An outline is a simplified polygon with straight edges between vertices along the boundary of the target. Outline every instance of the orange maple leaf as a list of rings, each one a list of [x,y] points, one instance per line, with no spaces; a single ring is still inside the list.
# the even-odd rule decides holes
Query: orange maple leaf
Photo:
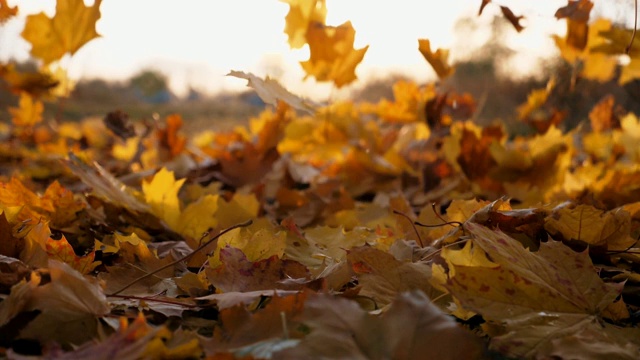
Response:
[[[17,15],[18,10],[18,6],[11,7],[8,5],[6,0],[0,0],[0,24],[3,24],[8,20],[13,17]]]
[[[84,44],[93,39],[100,36],[96,31],[95,24],[100,17],[99,8],[102,0],[95,0],[94,5],[90,7],[85,6],[83,0],[57,0],[55,17],[49,18],[44,12],[34,15],[28,15],[22,37],[33,45],[30,54],[43,60],[46,65],[61,58],[67,53],[75,54]]]
[[[73,248],[69,243],[64,236],[59,240],[55,240],[51,238],[47,239],[45,244],[46,246],[46,251],[50,259],[58,260],[67,264],[84,275],[89,273],[98,266],[102,262],[94,262],[95,258],[95,250],[86,255],[82,256],[77,256]]]
[[[339,88],[350,83],[356,79],[355,68],[362,60],[369,46],[359,49],[354,49],[355,31],[350,22],[346,22],[338,27],[328,26],[318,22],[314,22],[309,28],[307,34],[307,39],[310,50],[310,59],[300,63],[307,74],[305,78],[309,76],[314,76],[317,81],[333,81],[335,85]]]

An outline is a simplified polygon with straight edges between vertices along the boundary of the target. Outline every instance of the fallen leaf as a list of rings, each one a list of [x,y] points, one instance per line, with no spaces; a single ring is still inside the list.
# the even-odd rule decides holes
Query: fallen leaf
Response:
[[[150,206],[151,212],[166,223],[171,229],[178,230],[180,222],[181,205],[177,195],[186,179],[176,180],[173,172],[169,171],[165,168],[163,168],[156,173],[151,181],[144,181],[142,184],[142,190],[145,196],[146,203]]]
[[[388,311],[379,316],[370,315],[359,307],[356,302],[325,295],[312,296],[306,301],[301,321],[311,328],[311,333],[305,337],[298,346],[281,351],[274,356],[279,359],[326,358],[373,359],[473,359],[482,357],[483,351],[479,341],[472,335],[464,330],[453,320],[445,315],[419,290],[398,294]]]
[[[560,242],[540,243],[540,251],[532,252],[524,248],[522,244],[498,230],[491,230],[473,223],[466,223],[465,228],[472,238],[473,243],[488,254],[490,260],[500,266],[495,267],[455,266],[455,274],[449,278],[446,287],[463,306],[482,315],[487,320],[500,319],[538,311],[576,313],[598,315],[619,295],[622,288],[620,284],[609,284],[602,281],[595,271],[587,252],[575,252]]]
[[[400,293],[413,290],[421,290],[431,298],[435,298],[441,294],[430,285],[431,271],[430,265],[419,262],[405,262],[397,260],[389,253],[365,245],[347,250],[347,259],[358,280],[358,284],[362,287],[358,295],[369,297],[375,300],[378,307],[383,307],[391,303]]]
[[[46,250],[50,259],[56,260],[67,264],[84,275],[88,274],[101,264],[101,262],[95,262],[95,251],[91,251],[90,253],[83,256],[77,256],[73,249],[64,236],[58,240],[54,240],[50,238],[46,240]]]
[[[275,256],[262,260],[254,262],[249,261],[245,255],[241,250],[227,246],[220,250],[220,262],[223,264],[215,268],[207,267],[206,270],[207,277],[211,284],[223,292],[241,292],[274,289],[290,289],[291,286],[282,284],[281,281],[288,279],[307,279],[309,275],[307,268],[303,265],[295,261],[286,259],[281,259]]]

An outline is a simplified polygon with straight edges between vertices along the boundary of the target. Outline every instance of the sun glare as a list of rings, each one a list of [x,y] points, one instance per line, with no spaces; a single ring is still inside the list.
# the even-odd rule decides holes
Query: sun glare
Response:
[[[251,71],[261,76],[269,75],[280,80],[291,90],[307,96],[324,98],[332,91],[329,85],[320,86],[311,80],[303,81],[304,73],[298,63],[308,58],[308,49],[289,50],[284,30],[284,18],[288,10],[288,4],[274,0],[211,1],[199,0],[178,3],[166,0],[138,0],[134,1],[104,1],[101,6],[102,16],[97,25],[101,38],[93,41],[67,61],[71,76],[75,78],[106,77],[113,80],[125,79],[143,68],[155,68],[169,75],[171,87],[179,94],[184,94],[190,87],[209,92],[244,89],[244,81],[224,76],[231,70]],[[487,38],[487,28],[496,12],[488,9],[479,19],[477,13],[480,1],[452,0],[437,6],[430,2],[410,0],[386,1],[356,0],[327,0],[327,23],[334,26],[350,20],[356,31],[355,48],[370,45],[363,61],[357,68],[357,75],[364,81],[399,73],[422,82],[434,78],[433,72],[417,50],[419,37],[429,39],[435,48],[450,48],[453,61],[469,55],[468,38]],[[549,35],[563,30],[563,24],[553,18],[553,11],[566,2],[555,0],[526,5],[505,1],[515,12],[527,14],[527,28],[519,34],[514,31],[508,37],[508,44],[519,54],[507,65],[518,72],[525,72],[535,66],[535,58],[554,51]],[[30,46],[19,36],[26,15],[44,11],[50,14],[54,12],[55,0],[35,2],[20,2],[20,18],[9,23],[0,35],[3,46],[0,50],[0,59],[27,60]],[[456,23],[463,16],[478,22],[477,34],[456,33]]]

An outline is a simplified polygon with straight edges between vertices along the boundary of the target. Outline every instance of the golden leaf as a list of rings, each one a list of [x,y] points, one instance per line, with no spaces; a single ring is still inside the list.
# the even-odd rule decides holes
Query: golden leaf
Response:
[[[430,40],[426,39],[418,39],[419,47],[419,51],[429,63],[432,67],[440,79],[443,79],[453,74],[455,69],[447,63],[449,54],[449,49],[438,49],[433,53],[431,49]]]
[[[67,53],[73,54],[89,41],[100,36],[95,29],[95,25],[100,17],[99,8],[102,0],[95,0],[94,5],[90,7],[85,6],[83,0],[57,0],[55,17],[49,18],[44,12],[34,15],[28,15],[22,37],[32,44],[31,55],[41,59],[48,64],[63,57]]]
[[[18,14],[18,6],[11,7],[7,4],[7,0],[0,0],[0,24],[4,24],[7,21]]]
[[[288,35],[288,40],[290,47],[294,49],[303,47],[307,40],[307,32],[311,23],[320,23],[324,25],[327,11],[325,0],[281,0],[288,3],[291,8],[285,18],[286,23],[284,32]]]
[[[42,115],[44,108],[44,106],[41,101],[33,99],[27,92],[22,92],[20,98],[18,107],[10,107],[9,111],[12,116],[12,121],[14,125],[21,127],[30,127],[42,122]]]
[[[152,213],[165,222],[172,229],[178,229],[180,217],[181,212],[180,207],[180,202],[178,198],[178,193],[183,184],[186,179],[176,180],[173,173],[165,168],[162,168],[149,182],[143,181],[142,188],[146,202],[150,205]]]
[[[314,76],[317,81],[333,81],[335,85],[339,88],[350,83],[356,79],[355,68],[362,60],[369,46],[359,49],[354,49],[355,31],[350,22],[346,22],[339,26],[326,26],[318,22],[311,24],[307,33],[307,39],[310,49],[310,59],[300,63],[308,76]]]

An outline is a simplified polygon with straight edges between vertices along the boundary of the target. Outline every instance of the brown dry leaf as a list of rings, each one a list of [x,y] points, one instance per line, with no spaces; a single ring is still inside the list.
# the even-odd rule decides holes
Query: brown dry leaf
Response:
[[[187,137],[179,132],[183,124],[182,117],[178,114],[169,114],[166,119],[166,127],[158,129],[157,134],[161,146],[169,151],[169,160],[180,154],[185,148],[187,141]]]
[[[481,15],[484,9],[491,1],[492,0],[482,0],[482,1],[478,14],[479,17]]]
[[[95,25],[100,17],[100,7],[102,0],[96,0],[91,8],[85,6],[83,0],[58,0],[56,4],[56,12],[54,18],[49,18],[44,12],[34,15],[29,15],[21,36],[32,45],[31,52],[32,56],[42,59],[46,65],[63,57],[66,53],[75,54],[84,44],[93,39],[100,36],[95,29]]]
[[[307,40],[306,36],[309,26],[313,23],[318,23],[325,24],[325,20],[327,12],[325,0],[281,0],[288,3],[290,7],[289,11],[285,18],[286,23],[284,32],[288,35],[288,42],[291,48],[295,49],[303,47]]]
[[[248,81],[247,85],[255,90],[258,95],[265,103],[277,106],[279,101],[283,101],[292,107],[296,109],[310,114],[314,114],[316,105],[310,101],[293,94],[281,85],[277,80],[269,78],[268,75],[263,81],[263,79],[251,73],[247,73],[240,71],[232,71],[226,75],[244,79]]]
[[[96,195],[106,201],[119,207],[123,207],[132,211],[144,213],[149,212],[149,206],[134,196],[129,188],[103,168],[96,162],[91,165],[87,164],[75,155],[69,152],[69,159],[64,161],[64,164],[87,185],[92,188]]]
[[[352,82],[357,79],[355,69],[362,60],[369,46],[359,49],[354,49],[355,31],[350,22],[348,21],[337,27],[331,26],[327,26],[321,23],[315,22],[311,23],[307,32],[307,41],[309,45],[310,53],[310,59],[300,63],[308,76],[314,76],[318,82],[331,81],[339,88]]]
[[[20,96],[18,107],[10,107],[9,112],[12,117],[12,122],[15,126],[22,127],[32,127],[42,121],[42,114],[44,110],[44,106],[42,102],[33,98],[27,92],[22,92]]]
[[[520,23],[520,21],[525,17],[523,16],[516,16],[508,7],[504,6],[500,6],[501,11],[503,15],[513,26],[516,30],[517,32],[521,32],[524,28]]]
[[[303,307],[308,296],[306,292],[288,296],[273,296],[266,306],[253,312],[249,312],[244,306],[236,306],[220,311],[219,317],[221,326],[216,328],[212,340],[203,341],[203,346],[207,355],[211,356],[217,353],[222,353],[254,344],[268,339],[281,339],[287,337],[301,337],[299,324],[293,321],[298,318],[303,311]],[[290,330],[289,334],[284,333],[286,329]]]
[[[471,237],[474,245],[485,251],[492,261],[500,266],[494,268],[466,266],[455,266],[455,274],[449,277],[446,287],[464,307],[480,314],[487,320],[498,320],[538,311],[550,311],[572,313],[600,314],[622,291],[622,284],[609,284],[602,281],[596,272],[587,252],[575,252],[560,242],[541,243],[539,252],[532,252],[524,248],[521,243],[498,230],[491,230],[475,223],[465,223],[465,229]]]
[[[430,40],[426,39],[418,39],[419,47],[419,51],[435,71],[437,75],[441,80],[453,74],[455,70],[454,68],[448,64],[449,49],[437,49],[433,53],[431,49]]]
[[[402,292],[413,290],[420,290],[431,298],[435,298],[441,294],[430,285],[431,271],[430,265],[419,262],[405,262],[397,260],[390,254],[366,245],[347,250],[347,259],[358,280],[361,289],[358,294],[375,299],[377,307],[384,307],[390,303]]]
[[[279,359],[301,359],[305,358],[348,359],[474,359],[481,358],[483,351],[478,339],[458,326],[454,320],[444,314],[419,290],[399,294],[390,307],[382,316],[370,315],[359,307],[356,302],[325,295],[312,296],[306,301],[303,315],[301,321],[311,328],[311,333],[305,337],[298,346],[277,353],[275,357]]]
[[[23,311],[39,311],[39,314],[20,331],[19,337],[35,339],[45,342],[54,341],[64,344],[78,344],[97,336],[98,318],[107,315],[110,310],[105,296],[100,286],[96,280],[85,277],[66,264],[51,259],[48,264],[51,281],[43,285],[39,275],[33,273],[30,282],[22,282],[13,287],[8,299],[0,303],[0,325],[4,325],[11,319]]]
[[[293,260],[281,259],[275,256],[262,260],[254,262],[249,261],[244,253],[239,249],[228,246],[220,250],[220,259],[221,265],[214,269],[207,267],[206,270],[207,278],[212,285],[222,292],[233,292],[238,291],[242,292],[259,290],[280,289],[290,289],[300,286],[292,285],[285,285],[281,282],[286,279],[309,279],[309,272],[305,266]]]
[[[15,94],[22,94],[23,92],[28,94],[35,98],[43,97],[47,97],[52,94],[55,89],[59,84],[59,81],[54,78],[53,75],[47,72],[39,71],[17,71],[15,64],[11,63],[9,64],[0,64],[0,77],[5,80],[8,84],[11,92]]]
[[[7,4],[7,0],[0,0],[0,25],[5,23],[10,19],[16,16],[18,12],[18,6],[11,7]]]
[[[588,0],[578,0],[576,1],[569,1],[568,5],[560,8],[556,11],[555,15],[556,19],[569,18],[576,21],[587,23],[589,19],[591,11],[593,7],[593,3]]]
[[[599,101],[593,108],[589,114],[589,117],[592,131],[597,133],[620,128],[620,120],[614,111],[615,99],[613,95],[609,94]]]
[[[3,255],[0,251],[0,293],[4,294],[9,292],[10,289],[24,279],[31,273],[31,269],[25,264],[16,258]],[[0,250],[2,246],[2,235],[0,235]],[[2,218],[0,218],[0,222],[2,222]]]
[[[640,335],[636,329],[619,327],[599,321],[597,317],[585,314],[549,313],[530,313],[503,321],[504,328],[504,334],[492,338],[490,342],[490,349],[494,349],[507,356],[517,358],[553,358],[564,359],[575,358],[578,354],[581,359],[603,360],[608,359],[632,360],[640,357],[640,347],[628,340]]]
[[[545,220],[545,228],[555,240],[578,241],[586,244],[593,248],[601,247],[608,251],[619,251],[627,249],[637,241],[630,236],[631,224],[631,218],[629,213],[619,208],[609,211],[604,211],[589,205],[564,204],[555,209]]]

